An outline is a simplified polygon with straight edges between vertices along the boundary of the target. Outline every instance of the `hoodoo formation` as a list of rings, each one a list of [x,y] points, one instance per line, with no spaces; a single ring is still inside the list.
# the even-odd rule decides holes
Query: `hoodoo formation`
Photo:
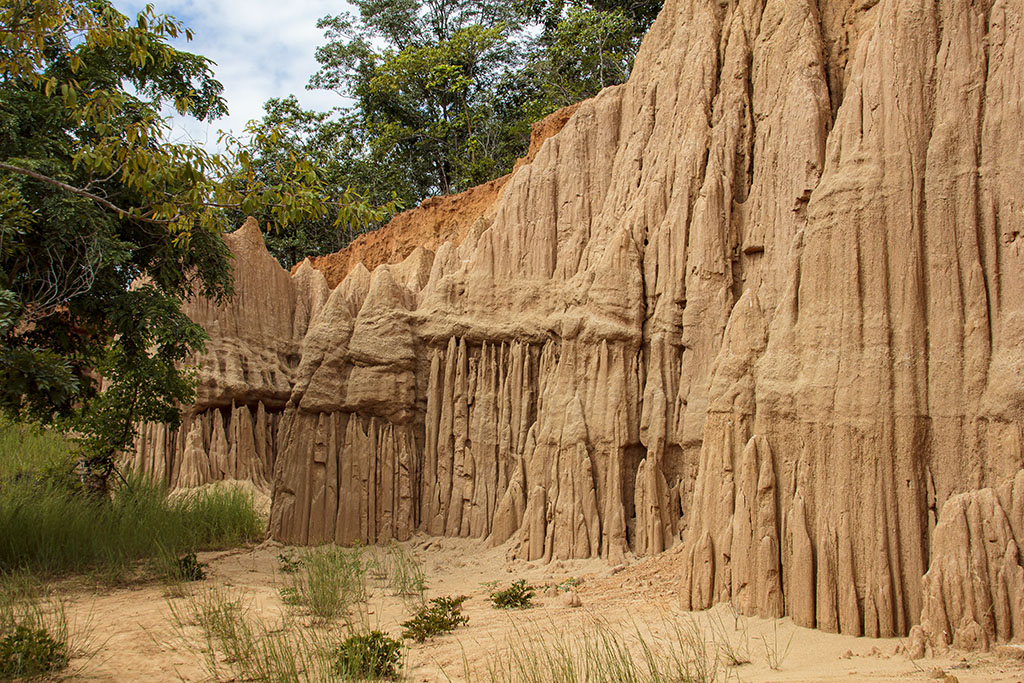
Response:
[[[349,253],[332,261],[331,282],[307,261],[289,275],[267,253],[254,220],[226,238],[235,257],[237,299],[224,307],[195,302],[189,312],[211,335],[197,399],[177,433],[149,424],[138,441],[137,462],[180,486],[240,476],[272,488],[271,536],[290,543],[371,542],[423,533],[485,538],[528,560],[653,554],[682,543],[677,576],[683,605],[696,610],[729,600],[745,613],[791,616],[799,624],[842,633],[890,636],[914,631],[918,640],[971,645],[1024,638],[1024,287],[1024,6],[1010,0],[669,0],[641,48],[631,80],[588,100],[482,206],[467,200],[472,220],[421,229],[439,240],[388,246],[370,270]]]

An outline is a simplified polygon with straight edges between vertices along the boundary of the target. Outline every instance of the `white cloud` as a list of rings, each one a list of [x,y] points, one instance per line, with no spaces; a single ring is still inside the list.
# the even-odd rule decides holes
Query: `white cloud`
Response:
[[[305,90],[305,84],[318,67],[314,56],[316,48],[326,42],[321,30],[316,28],[316,20],[324,15],[355,11],[348,3],[329,0],[156,0],[156,11],[174,16],[194,31],[192,42],[176,41],[176,46],[204,56],[216,62],[214,69],[216,77],[224,86],[224,95],[230,110],[230,115],[209,124],[178,117],[174,119],[174,137],[187,136],[212,149],[217,147],[217,132],[221,129],[241,134],[247,121],[263,116],[262,104],[269,98],[295,94],[304,107],[321,111],[347,103],[334,92]],[[145,0],[114,0],[114,6],[131,17],[145,5]]]

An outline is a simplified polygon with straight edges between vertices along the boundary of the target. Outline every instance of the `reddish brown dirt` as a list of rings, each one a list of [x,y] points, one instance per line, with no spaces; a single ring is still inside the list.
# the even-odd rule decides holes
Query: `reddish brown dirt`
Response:
[[[518,160],[512,173],[454,195],[432,197],[425,200],[417,207],[398,214],[387,224],[378,230],[362,235],[344,249],[336,253],[311,259],[312,265],[325,274],[329,287],[334,288],[360,261],[370,271],[379,265],[402,262],[418,245],[432,251],[448,240],[457,246],[475,222],[495,207],[512,175],[520,168],[533,160],[543,143],[561,130],[579,106],[578,103],[554,112],[542,120],[533,124],[530,145],[526,156]]]

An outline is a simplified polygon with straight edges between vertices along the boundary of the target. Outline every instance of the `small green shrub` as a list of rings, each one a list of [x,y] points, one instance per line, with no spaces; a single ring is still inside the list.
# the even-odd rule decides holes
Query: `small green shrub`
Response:
[[[500,609],[523,609],[533,607],[532,599],[535,594],[535,588],[527,584],[523,578],[512,583],[510,587],[504,590],[491,593],[490,599],[494,607]]]
[[[289,587],[283,587],[279,589],[279,596],[284,604],[290,606],[297,606],[302,604],[302,597],[297,588],[293,586]]]
[[[35,677],[66,668],[69,661],[68,647],[66,643],[56,640],[43,628],[31,628],[20,623],[8,634],[0,640],[0,680]]]
[[[380,631],[375,630],[368,633],[356,634],[349,637],[334,651],[333,656],[335,673],[346,678],[382,679],[397,679],[402,646],[400,641],[394,639]]]
[[[424,607],[411,619],[401,624],[404,628],[402,637],[421,642],[432,636],[452,631],[460,625],[468,623],[469,618],[461,613],[461,606],[469,597],[464,595],[456,597],[440,597],[432,599],[429,605]]]
[[[283,553],[278,555],[278,559],[280,563],[280,569],[283,573],[290,574],[294,574],[298,572],[302,565],[302,559],[294,557],[291,553],[285,554]]]
[[[183,581],[201,581],[207,579],[206,569],[209,565],[206,563],[199,562],[195,552],[189,552],[177,560],[176,577]]]
[[[569,577],[555,586],[556,590],[563,592],[568,592],[579,586],[583,583],[582,579],[575,577]]]

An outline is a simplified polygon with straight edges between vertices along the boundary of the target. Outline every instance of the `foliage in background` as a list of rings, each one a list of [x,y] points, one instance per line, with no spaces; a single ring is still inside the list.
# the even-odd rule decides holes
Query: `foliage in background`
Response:
[[[80,457],[85,483],[102,497],[116,452],[132,442],[135,423],[149,420],[177,424],[179,404],[189,402],[195,384],[182,362],[203,345],[204,332],[181,313],[181,302],[198,294],[218,301],[231,293],[229,254],[219,235],[236,220],[234,212],[257,213],[279,225],[326,217],[338,209],[312,160],[292,155],[277,165],[273,182],[257,177],[251,150],[273,144],[278,132],[265,126],[253,131],[251,141],[226,138],[226,152],[213,154],[196,145],[168,142],[161,111],[166,105],[201,120],[212,120],[228,111],[207,59],[172,47],[168,41],[191,33],[179,22],[147,7],[132,20],[115,10],[108,0],[9,0],[0,5],[0,410],[18,419],[44,421],[73,417],[75,430],[82,435]],[[336,196],[344,210],[356,198]]]
[[[337,201],[325,206],[322,214],[299,221],[283,222],[275,219],[271,207],[263,209],[233,210],[226,212],[231,222],[241,224],[248,215],[254,215],[263,224],[270,227],[264,236],[267,247],[287,268],[307,257],[328,254],[340,250],[360,234],[380,226],[405,205],[402,197],[390,189],[389,179],[374,172],[360,156],[354,130],[343,115],[339,118],[327,113],[302,110],[294,96],[286,98],[268,100],[264,105],[265,116],[259,122],[251,122],[248,131],[251,137],[244,147],[247,165],[228,178],[229,182],[241,187],[257,188],[278,186],[287,179],[289,171],[299,162],[316,169],[317,177],[323,188],[337,197]]]
[[[257,178],[276,179],[275,164],[291,153],[314,160],[328,187],[357,194],[370,207],[384,208],[377,219],[361,222],[358,230],[337,230],[331,219],[290,225],[268,237],[268,248],[287,267],[307,256],[335,252],[362,231],[378,227],[397,209],[414,205],[429,196],[457,192],[506,174],[527,148],[532,123],[559,108],[596,94],[602,88],[626,80],[641,39],[661,7],[661,0],[456,0],[440,3],[417,0],[355,0],[356,13],[325,16],[318,23],[329,42],[316,50],[320,68],[311,78],[308,88],[332,90],[354,102],[326,113],[303,110],[294,98],[268,100],[264,117],[257,127],[280,131],[279,146],[253,149],[252,164]]]
[[[53,485],[72,485],[74,477],[73,471],[74,465],[69,453],[71,445],[66,437],[55,431],[43,429],[37,425],[16,423],[4,418],[0,417],[0,493],[5,483],[16,480],[30,480]]]

